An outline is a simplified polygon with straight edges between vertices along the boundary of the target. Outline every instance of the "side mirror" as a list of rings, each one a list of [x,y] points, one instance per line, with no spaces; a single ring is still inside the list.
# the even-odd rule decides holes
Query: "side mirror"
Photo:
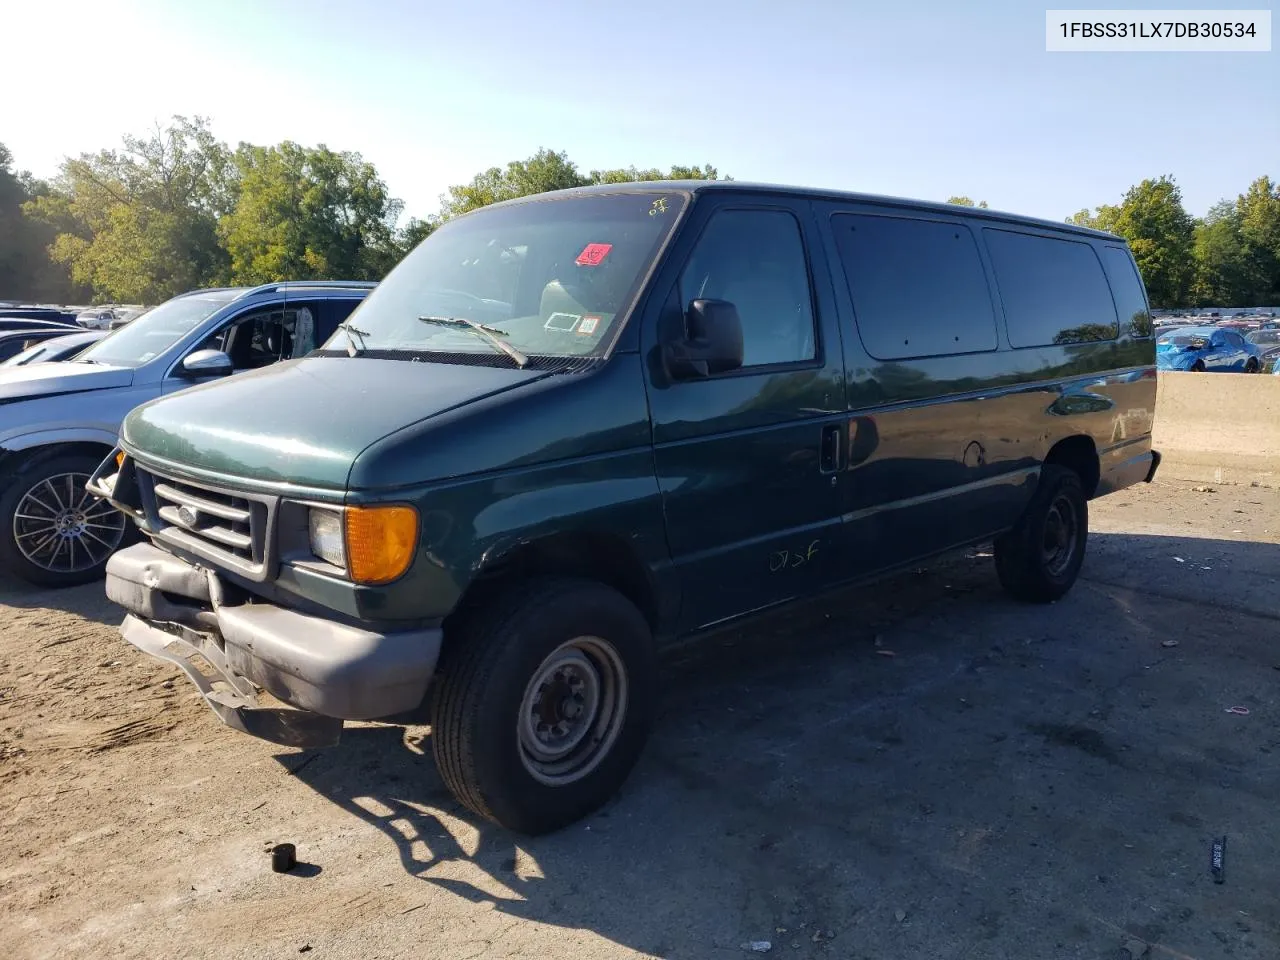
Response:
[[[663,345],[663,361],[668,375],[674,380],[696,379],[741,368],[743,361],[743,329],[736,306],[729,301],[713,299],[700,299],[690,302],[685,315],[686,337]]]
[[[202,349],[189,354],[182,362],[182,370],[185,375],[193,378],[208,377],[217,377],[229,375],[233,372],[233,365],[231,360],[225,352],[214,349]]]

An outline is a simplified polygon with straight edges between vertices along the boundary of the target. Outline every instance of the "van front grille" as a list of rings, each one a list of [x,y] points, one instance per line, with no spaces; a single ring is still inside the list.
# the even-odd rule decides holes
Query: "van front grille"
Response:
[[[222,563],[255,579],[264,579],[267,554],[268,532],[272,502],[270,498],[251,496],[158,473],[150,469],[139,467],[139,479],[148,499],[153,529],[159,537],[216,563]]]

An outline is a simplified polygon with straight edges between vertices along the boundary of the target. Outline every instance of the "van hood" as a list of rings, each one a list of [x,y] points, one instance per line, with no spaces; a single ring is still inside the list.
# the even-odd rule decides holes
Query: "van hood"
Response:
[[[132,383],[133,371],[129,368],[69,361],[64,362],[19,366],[0,370],[0,402],[78,392],[126,387]]]
[[[511,368],[378,359],[310,357],[231,377],[146,403],[132,411],[123,423],[121,437],[132,450],[220,476],[345,491],[352,464],[361,451],[392,432],[465,405],[549,376],[547,372]]]

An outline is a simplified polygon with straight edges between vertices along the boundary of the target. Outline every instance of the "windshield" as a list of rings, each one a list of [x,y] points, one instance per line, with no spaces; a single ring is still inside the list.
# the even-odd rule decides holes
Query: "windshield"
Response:
[[[169,349],[202,322],[241,293],[234,290],[195,296],[178,297],[161,304],[112,333],[77,356],[76,361],[131,367],[139,367]]]
[[[582,196],[529,202],[484,210],[447,223],[430,236],[387,276],[350,318],[349,325],[360,354],[387,352],[502,355],[490,338],[461,320],[474,321],[517,352],[530,356],[599,356],[612,343],[617,319],[625,313],[687,201],[679,194],[653,192]],[[323,347],[324,351],[347,352],[348,332],[340,329]]]
[[[0,367],[21,366],[44,359],[64,348],[60,343],[64,338],[54,338],[30,347],[23,351],[0,363]]]

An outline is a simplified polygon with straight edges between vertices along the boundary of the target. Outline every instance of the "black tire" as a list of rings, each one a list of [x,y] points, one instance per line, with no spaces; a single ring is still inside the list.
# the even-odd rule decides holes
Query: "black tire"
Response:
[[[134,523],[101,500],[84,500],[83,482],[98,468],[102,460],[91,454],[68,453],[34,457],[7,478],[0,496],[0,568],[31,584],[44,587],[67,587],[103,578],[108,557],[131,538]],[[79,518],[81,535],[64,537],[60,547],[55,543],[48,548],[60,550],[46,566],[38,562],[44,555],[40,548],[48,536],[44,531],[58,525],[60,517]],[[33,505],[37,501],[47,504],[47,511]],[[79,557],[72,551],[81,543]]]
[[[1088,533],[1088,505],[1079,476],[1074,471],[1047,463],[1042,469],[1037,490],[1017,526],[1009,532],[996,539],[994,546],[995,563],[1000,582],[1007,593],[1016,599],[1027,602],[1046,603],[1058,600],[1068,592],[1076,580],[1084,558]]]
[[[517,832],[534,835],[557,830],[596,810],[616,793],[634,766],[649,732],[655,694],[656,658],[649,626],[635,606],[613,589],[595,582],[566,579],[544,579],[523,583],[461,624],[442,658],[433,705],[432,741],[434,757],[442,779],[457,799],[476,814]],[[599,639],[617,655],[615,663],[604,649],[597,651],[605,665],[584,654],[601,676],[620,665],[623,673],[621,715],[601,734],[605,702],[597,697],[587,723],[565,718],[565,705],[576,698],[581,710],[582,697],[570,686],[574,676],[557,674],[535,689],[534,682],[554,656],[559,663],[578,654],[577,648],[565,653],[570,644]],[[544,771],[521,737],[524,722],[531,733],[553,735],[561,725],[578,724],[583,760],[571,780],[549,782],[536,776],[531,767]],[[537,690],[535,708],[552,684],[560,684],[555,691],[557,724],[533,723],[524,707]],[[602,739],[612,746],[596,747]]]
[[[1193,363],[1191,369],[1190,367],[1191,372],[1205,372],[1206,368],[1203,361],[1198,360]]]
[[[1258,373],[1260,368],[1259,364],[1256,358],[1251,358],[1246,362],[1245,373]]]

